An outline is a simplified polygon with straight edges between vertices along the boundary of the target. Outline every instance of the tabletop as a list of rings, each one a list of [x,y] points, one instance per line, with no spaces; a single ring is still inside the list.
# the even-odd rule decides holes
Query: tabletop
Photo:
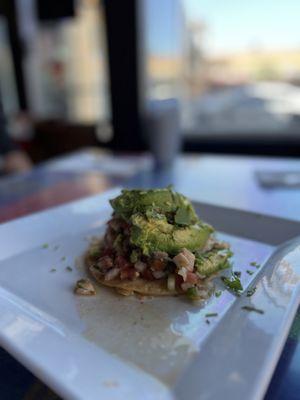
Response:
[[[175,189],[196,200],[300,221],[300,160],[294,159],[231,156],[199,155],[181,155],[173,166],[162,170],[155,170],[149,154],[117,156],[104,151],[93,149],[87,149],[68,155],[43,163],[31,172],[25,174],[0,178],[0,223],[73,200],[104,191],[114,186],[141,187],[162,187],[172,183]],[[300,312],[298,312],[266,395],[265,399],[299,399],[300,387]],[[0,381],[1,399],[57,399],[58,397],[42,384],[3,350],[0,353],[1,361],[0,366],[1,376]]]

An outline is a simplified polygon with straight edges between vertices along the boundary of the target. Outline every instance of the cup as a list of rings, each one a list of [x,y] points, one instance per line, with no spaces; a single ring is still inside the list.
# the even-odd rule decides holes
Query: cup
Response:
[[[163,100],[153,100],[149,102],[144,113],[143,124],[143,130],[145,137],[145,139],[154,158],[154,165],[156,169],[164,169],[173,166],[181,147],[181,135],[180,124],[179,103],[177,99],[167,99]]]

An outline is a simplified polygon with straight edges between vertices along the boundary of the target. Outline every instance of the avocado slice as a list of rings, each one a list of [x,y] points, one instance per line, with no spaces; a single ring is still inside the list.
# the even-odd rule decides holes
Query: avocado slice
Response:
[[[199,220],[193,207],[189,200],[184,196],[171,190],[169,187],[164,189],[136,190],[122,190],[121,195],[120,195],[114,199],[110,200],[111,205],[117,215],[128,221],[129,221],[132,215],[138,213],[148,213],[152,211],[156,213],[163,214],[174,213],[174,222],[179,225],[183,225],[183,226],[197,223]]]
[[[203,248],[213,230],[212,226],[199,222],[189,226],[180,227],[169,223],[168,222],[165,216],[161,215],[157,218],[146,217],[142,214],[138,213],[131,216],[132,228],[131,227],[130,243],[142,249],[143,255],[149,255],[156,251],[164,251],[171,255],[178,254],[184,247],[191,251],[195,251]]]
[[[215,249],[196,257],[195,262],[195,267],[198,273],[206,277],[211,275],[219,271],[230,267],[229,259],[232,255],[232,252],[228,250],[219,250]]]

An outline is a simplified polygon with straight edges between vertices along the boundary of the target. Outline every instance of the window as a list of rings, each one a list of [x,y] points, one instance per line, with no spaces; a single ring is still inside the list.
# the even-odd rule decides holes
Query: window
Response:
[[[39,22],[32,2],[31,12],[28,7],[28,1],[19,0],[20,18],[24,37],[26,38],[27,56],[25,60],[25,71],[27,90],[31,111],[37,119],[59,119],[69,121],[73,123],[94,123],[108,119],[110,115],[108,93],[107,60],[102,6],[100,0],[80,0],[75,2],[75,15],[65,18],[45,21],[45,16]]]
[[[13,67],[12,56],[9,42],[8,35],[7,23],[4,17],[0,16],[0,77],[0,88],[1,98],[3,105],[4,110],[6,115],[10,116],[17,112],[19,107],[17,97],[16,84],[14,76]]]
[[[175,0],[143,0],[144,26],[144,42],[143,40],[145,58],[146,86],[146,98],[154,100],[172,98],[180,98],[182,93],[184,58],[183,59],[184,43],[184,18],[183,9],[180,2]]]
[[[274,134],[279,135],[287,134],[298,135],[300,116],[300,4],[298,0],[253,0],[249,2],[234,0],[183,0],[186,19],[186,41],[187,49],[185,82],[187,111],[186,130],[189,135],[195,138],[205,135],[222,135],[241,136],[245,134],[253,136],[267,135],[270,139]]]

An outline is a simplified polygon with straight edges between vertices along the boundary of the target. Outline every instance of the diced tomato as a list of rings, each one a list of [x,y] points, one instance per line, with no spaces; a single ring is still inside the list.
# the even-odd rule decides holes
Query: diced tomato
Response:
[[[141,271],[141,277],[144,279],[149,280],[153,280],[156,278],[154,278],[152,273],[151,270],[150,271],[147,267],[142,273]]]
[[[112,257],[114,254],[114,249],[107,247],[105,248],[101,251],[101,256],[108,256]]]
[[[109,227],[105,235],[104,239],[105,243],[108,247],[112,247],[114,240],[116,239],[117,233],[115,232],[110,228]]]
[[[176,273],[175,276],[175,287],[176,289],[180,289],[181,288],[181,284],[184,282],[182,276],[181,276]]]
[[[186,282],[189,283],[193,284],[197,283],[198,279],[197,275],[195,273],[188,271],[187,273]]]
[[[132,267],[132,265],[125,257],[121,255],[117,255],[115,259],[115,263],[117,267],[121,269],[125,268]]]
[[[150,265],[151,269],[156,270],[154,271],[159,271],[164,269],[165,268],[167,263],[166,262],[166,261],[159,259],[154,258],[154,259],[150,261]]]
[[[137,271],[135,271],[135,269],[131,267],[125,267],[127,268],[123,268],[120,273],[120,278],[121,280],[130,279],[134,279],[136,276]]]

